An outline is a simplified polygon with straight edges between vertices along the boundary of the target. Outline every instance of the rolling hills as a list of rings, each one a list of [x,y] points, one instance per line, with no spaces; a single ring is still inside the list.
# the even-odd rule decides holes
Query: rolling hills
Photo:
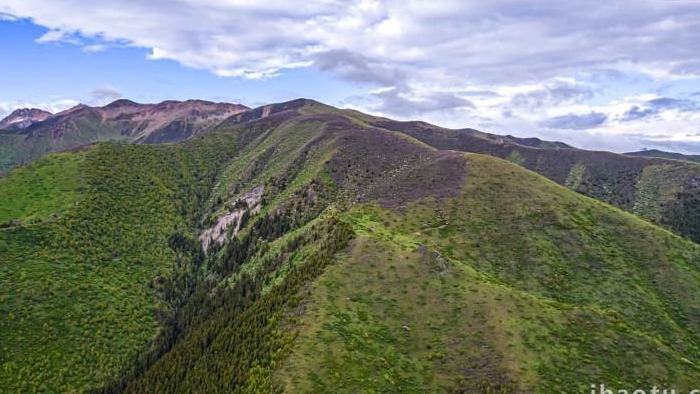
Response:
[[[330,107],[306,99],[242,111],[177,144],[98,143],[68,152],[51,154],[0,177],[0,200],[13,202],[0,211],[0,380],[8,391],[186,392],[589,392],[591,383],[623,388],[661,386],[685,389],[700,381],[700,245],[629,213],[643,200],[653,219],[683,234],[670,224],[667,203],[677,201],[679,194],[667,195],[666,182],[680,182],[678,193],[694,193],[684,186],[695,169],[691,164],[576,150],[563,144],[439,128],[423,123],[402,123]],[[677,178],[659,175],[674,164]]]
[[[646,157],[652,157],[679,160],[696,162],[700,162],[700,155],[688,155],[672,152],[663,151],[654,149],[641,150],[643,151],[631,152],[625,153],[625,155],[633,156]]]
[[[348,110],[341,110],[323,105],[324,110],[347,117],[367,125],[401,133],[441,150],[453,150],[490,155],[503,158],[525,167],[573,190],[621,208],[696,241],[700,241],[700,164],[691,156],[653,150],[618,154],[577,149],[561,142],[491,134],[472,129],[445,129],[423,122],[400,122]],[[199,100],[167,101],[157,104],[139,104],[123,98],[103,107],[90,107],[82,105],[47,118],[47,113],[34,111],[38,117],[21,129],[13,128],[0,129],[0,173],[22,163],[28,163],[49,152],[70,149],[105,140],[151,144],[183,141],[197,135],[266,117],[273,110],[278,111],[294,102],[265,106],[253,109],[237,104],[213,103]],[[24,119],[20,115],[30,110],[19,110],[7,119]]]
[[[622,155],[609,152],[580,150],[560,143],[536,140],[524,143],[522,139],[497,136],[469,129],[457,130],[440,128],[423,122],[401,122],[361,115],[371,125],[406,134],[440,150],[454,150],[486,154],[502,158],[536,172],[568,188],[631,212],[674,231],[695,241],[700,241],[700,166],[695,162],[674,160],[653,155]]]

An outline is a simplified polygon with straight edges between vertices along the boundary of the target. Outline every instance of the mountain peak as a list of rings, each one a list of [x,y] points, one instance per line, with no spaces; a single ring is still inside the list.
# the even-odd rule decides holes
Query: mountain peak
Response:
[[[0,129],[23,129],[37,122],[42,121],[53,115],[50,112],[35,108],[23,108],[15,110],[6,117],[0,120]]]
[[[72,113],[85,109],[91,108],[91,107],[85,104],[81,103],[78,104],[55,114],[56,115],[65,115],[67,114]]]
[[[102,107],[103,108],[114,108],[130,106],[138,106],[143,105],[128,99],[118,99]]]

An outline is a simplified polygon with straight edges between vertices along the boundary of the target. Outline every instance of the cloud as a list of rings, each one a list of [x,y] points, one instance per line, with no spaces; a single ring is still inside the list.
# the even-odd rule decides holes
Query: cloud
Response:
[[[666,74],[683,76],[700,73],[700,62],[697,57],[697,33],[700,29],[700,4],[694,1],[657,2],[645,0],[630,8],[625,0],[613,0],[600,4],[582,0],[566,2],[546,2],[503,0],[479,3],[449,0],[417,1],[344,1],[322,0],[299,3],[283,1],[254,2],[213,0],[91,1],[89,13],[84,12],[83,1],[17,0],[0,0],[0,12],[17,17],[27,18],[51,30],[39,42],[54,41],[75,34],[107,42],[118,41],[151,50],[151,59],[173,59],[187,66],[206,69],[221,75],[255,78],[274,75],[286,69],[316,65],[322,69],[336,70],[352,79],[361,77],[356,71],[368,71],[400,78],[409,71],[419,79],[431,75],[436,79],[477,83],[518,82],[548,79],[586,69],[617,69],[622,62],[644,70],[663,70]]]
[[[402,71],[387,65],[378,63],[360,54],[357,54],[347,50],[333,50],[319,53],[314,56],[314,66],[323,71],[330,71],[343,78],[357,82],[377,84],[383,86],[390,86],[403,84],[406,79],[406,75]]]
[[[451,92],[425,92],[421,93],[405,89],[391,88],[386,89],[381,89],[366,96],[356,98],[361,104],[364,99],[369,102],[364,104],[375,112],[396,115],[403,117],[439,111],[452,111],[460,109],[474,109],[475,105],[469,100]]]
[[[661,97],[655,99],[649,100],[648,103],[651,107],[658,109],[669,109],[690,110],[694,110],[698,108],[697,104],[689,100],[672,98],[666,97]]]
[[[103,51],[113,46],[129,46],[147,49],[151,60],[169,59],[191,68],[207,70],[219,76],[254,79],[273,78],[292,69],[304,68],[326,73],[361,86],[365,95],[353,91],[347,101],[363,109],[400,117],[421,117],[452,126],[468,126],[475,121],[512,133],[536,133],[545,124],[553,130],[580,130],[592,127],[617,136],[657,125],[669,125],[667,133],[686,132],[698,122],[692,111],[646,100],[629,100],[623,96],[638,95],[642,85],[677,84],[700,77],[697,33],[700,29],[700,3],[695,0],[654,1],[640,0],[632,4],[627,0],[550,2],[511,0],[481,2],[450,0],[356,0],[310,0],[302,3],[277,0],[262,2],[223,0],[92,0],[88,13],[82,0],[0,0],[0,15],[28,19],[48,30],[37,42],[68,42],[80,46],[87,52]]]
[[[653,116],[657,115],[664,111],[673,110],[683,112],[700,111],[700,105],[693,101],[685,99],[680,99],[665,97],[661,97],[646,101],[642,107],[634,104],[629,110],[622,115],[621,121],[632,121],[644,119]]]
[[[103,105],[115,100],[124,97],[121,93],[115,89],[111,87],[100,87],[94,89],[89,92],[90,99],[90,103],[94,105]]]
[[[56,113],[72,107],[80,103],[78,101],[71,99],[61,98],[46,102],[28,101],[0,101],[0,119],[15,110],[21,108],[36,108],[48,111],[52,113]]]
[[[577,103],[589,99],[593,96],[592,88],[572,82],[556,81],[524,93],[518,93],[513,96],[511,100],[511,105],[517,108],[529,110],[537,110],[563,104]]]
[[[35,40],[38,43],[45,43],[65,41],[69,35],[65,31],[57,30],[50,30]]]
[[[466,90],[459,92],[461,96],[481,97],[499,97],[502,96],[498,93],[494,91],[488,90]]]
[[[643,109],[636,105],[633,105],[622,117],[621,121],[631,121],[638,120],[657,114],[658,110],[650,108],[645,108]]]
[[[606,114],[598,112],[591,112],[587,114],[570,114],[554,117],[547,119],[541,123],[543,126],[558,129],[584,130],[596,128],[602,126],[607,121],[608,117]]]

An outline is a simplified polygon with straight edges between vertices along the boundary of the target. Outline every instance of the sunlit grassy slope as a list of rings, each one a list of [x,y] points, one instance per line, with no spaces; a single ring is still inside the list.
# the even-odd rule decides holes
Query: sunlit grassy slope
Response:
[[[295,346],[278,376],[288,392],[355,392],[367,390],[413,392],[493,389],[508,392],[515,389],[542,392],[581,392],[600,382],[619,387],[673,386],[689,387],[700,379],[698,340],[700,293],[696,284],[700,281],[700,247],[616,209],[579,195],[509,163],[489,157],[470,154],[466,186],[459,198],[437,201],[430,199],[413,203],[400,210],[388,210],[375,205],[358,206],[346,215],[359,235],[350,250],[314,284]]]
[[[85,155],[81,153],[61,153],[18,169],[7,176],[0,179],[0,222],[9,226],[9,221],[14,220],[29,222],[45,220],[52,214],[57,214],[74,204],[84,187],[84,180],[80,170]]]
[[[697,242],[700,240],[700,164],[690,161],[670,160],[651,154],[640,157],[616,154],[609,152],[580,150],[565,145],[532,139],[521,139],[508,136],[496,136],[469,129],[445,129],[422,122],[400,122],[352,112],[348,115],[360,118],[366,123],[383,128],[402,132],[438,149],[486,154],[506,159],[540,174],[571,189],[636,214]]]

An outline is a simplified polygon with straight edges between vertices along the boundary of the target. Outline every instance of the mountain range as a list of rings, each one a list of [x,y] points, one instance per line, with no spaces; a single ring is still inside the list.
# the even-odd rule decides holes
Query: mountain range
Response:
[[[655,149],[649,149],[645,150],[625,153],[627,155],[633,156],[665,158],[670,159],[688,161],[696,162],[700,162],[700,155],[688,155],[672,152],[663,151]]]
[[[34,108],[22,108],[14,111],[0,121],[0,130],[15,130],[24,129],[35,123],[42,121],[53,115],[50,112]]]
[[[535,138],[523,138],[491,134],[472,129],[445,129],[423,122],[401,122],[349,111],[345,111],[370,126],[402,133],[440,150],[452,150],[486,154],[503,158],[536,172],[573,190],[631,212],[696,241],[700,241],[700,168],[695,163],[698,157],[654,150],[618,154],[577,149],[561,142],[545,141]],[[251,109],[239,104],[214,103],[200,100],[168,101],[156,104],[138,104],[132,101],[121,99],[102,107],[92,107],[81,105],[48,117],[46,112],[28,109],[18,110],[0,122],[2,124],[18,125],[0,130],[0,172],[22,163],[27,163],[49,152],[74,149],[99,141],[122,141],[140,144],[173,143],[186,140],[196,135],[267,117],[273,112],[305,100],[267,106]],[[12,122],[17,119],[23,119],[19,124]]]
[[[72,149],[99,141],[124,141],[136,143],[165,143],[181,141],[208,130],[223,120],[248,108],[240,104],[216,103],[199,100],[177,101],[166,101],[156,104],[140,104],[129,100],[121,99],[101,107],[91,107],[83,104],[55,114],[35,109],[24,109],[16,110],[0,122],[0,173],[16,165],[27,163],[50,152]]]
[[[621,388],[658,386],[689,390],[700,378],[700,165],[689,159],[580,150],[560,142],[495,135],[471,129],[446,129],[422,122],[401,122],[302,99],[250,109],[239,105],[188,101],[145,105],[123,100],[98,108],[82,106],[40,120],[24,114],[28,126],[2,130],[0,153],[6,172],[0,183],[0,299],[0,380],[7,391],[180,392],[336,392],[460,392],[469,393],[590,392],[592,383]]]

